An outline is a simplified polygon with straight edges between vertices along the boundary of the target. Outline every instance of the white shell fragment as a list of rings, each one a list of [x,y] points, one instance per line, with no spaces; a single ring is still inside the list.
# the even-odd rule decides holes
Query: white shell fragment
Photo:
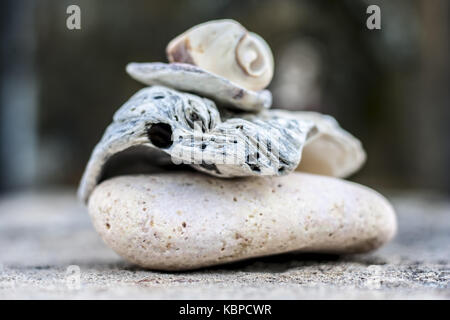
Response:
[[[101,181],[105,165],[112,156],[129,148],[137,146],[147,147],[150,151],[156,149],[170,155],[172,162],[179,164],[188,164],[197,169],[216,176],[225,177],[274,175],[286,174],[294,170],[299,164],[303,147],[307,138],[314,132],[314,124],[308,120],[299,120],[275,115],[262,119],[253,114],[244,115],[240,118],[229,117],[223,122],[215,105],[211,100],[160,86],[154,86],[140,90],[116,112],[112,122],[95,148],[88,163],[79,187],[79,197],[86,202],[94,187]]]
[[[391,239],[396,232],[396,220],[394,210],[387,200],[376,192],[366,187],[339,179],[296,172],[282,177],[221,179],[193,173],[168,173],[149,175],[115,177],[100,184],[94,191],[89,201],[88,208],[94,227],[108,246],[126,259],[143,267],[162,270],[184,270],[220,264],[255,257],[291,252],[309,252],[346,253],[365,252],[379,247]]]
[[[300,163],[296,170],[306,172],[344,178],[349,176],[359,170],[366,160],[366,154],[360,141],[348,132],[341,128],[338,123],[333,117],[315,112],[301,111],[294,111],[276,110],[272,109],[264,112],[259,115],[261,119],[270,118],[277,116],[296,119],[300,121],[310,121],[314,123],[317,133],[308,139],[303,149],[302,158]]]
[[[269,90],[255,91],[249,90],[219,75],[214,74],[198,67],[192,65],[181,63],[174,63],[168,64],[157,62],[155,63],[129,63],[126,68],[127,73],[136,80],[148,85],[161,85],[173,88],[178,90],[192,92],[212,99],[226,106],[248,111],[258,111],[269,108],[272,103],[272,96]]]
[[[205,70],[222,77],[228,79],[232,82],[249,90],[258,91],[263,89],[268,86],[273,76],[274,68],[274,62],[272,53],[270,48],[266,41],[256,34],[249,32],[240,24],[233,20],[226,19],[222,20],[209,21],[193,27],[171,41],[168,45],[166,50],[169,61],[174,62],[193,64]]]

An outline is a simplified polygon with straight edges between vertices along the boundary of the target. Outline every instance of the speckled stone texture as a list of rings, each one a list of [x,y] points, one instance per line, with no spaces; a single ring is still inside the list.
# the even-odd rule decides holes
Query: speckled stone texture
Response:
[[[391,239],[396,231],[395,213],[386,199],[376,192],[366,187],[340,179],[303,173],[295,173],[280,177],[221,179],[198,173],[164,173],[151,175],[120,176],[105,181],[96,187],[90,198],[88,207],[94,226],[109,247],[128,260],[144,267],[160,270],[183,270],[226,263],[253,257],[264,256],[295,251],[310,252],[345,253],[364,252],[377,248]]]
[[[37,192],[4,195],[0,200],[0,299],[83,299],[87,298],[100,299],[329,299],[440,299],[450,299],[450,201],[439,196],[421,193],[396,193],[383,190],[393,204],[398,216],[398,235],[394,240],[379,250],[372,253],[347,256],[292,254],[253,259],[232,264],[188,272],[167,273],[147,271],[125,262],[102,243],[100,238],[93,228],[85,209],[76,200],[74,190]],[[69,265],[78,265],[81,271],[81,288],[68,287],[66,271]]]

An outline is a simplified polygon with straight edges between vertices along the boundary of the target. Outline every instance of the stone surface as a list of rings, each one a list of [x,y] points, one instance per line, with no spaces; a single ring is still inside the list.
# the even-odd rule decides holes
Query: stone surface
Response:
[[[5,299],[187,299],[395,299],[450,299],[450,200],[434,194],[384,191],[398,213],[399,231],[392,242],[372,253],[344,256],[293,254],[253,259],[231,264],[189,272],[166,273],[148,271],[125,262],[111,250],[105,246],[93,228],[85,208],[76,201],[74,190],[61,190],[5,194],[0,199],[0,298]],[[69,265],[78,265],[81,271],[81,288],[72,288],[67,285],[67,269]]]
[[[165,270],[182,270],[220,264],[255,257],[295,251],[310,252],[344,253],[363,252],[377,248],[391,239],[396,229],[395,215],[391,206],[382,196],[370,189],[350,182],[333,178],[301,173],[293,173],[286,176],[274,178],[219,179],[197,173],[166,173],[165,174],[126,176],[116,177],[103,182],[92,193],[88,207],[95,228],[110,247],[126,259],[146,268]]]

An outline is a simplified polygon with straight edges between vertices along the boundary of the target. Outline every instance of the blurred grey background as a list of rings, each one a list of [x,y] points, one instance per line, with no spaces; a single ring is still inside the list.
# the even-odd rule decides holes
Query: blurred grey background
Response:
[[[142,86],[126,75],[124,67],[128,62],[165,61],[165,46],[171,39],[191,26],[211,19],[232,18],[264,37],[271,46],[275,56],[275,77],[270,87],[274,95],[274,107],[302,110],[313,110],[333,115],[343,127],[361,140],[368,154],[368,163],[352,179],[376,188],[423,189],[450,193],[450,141],[448,80],[449,70],[448,43],[449,35],[448,20],[449,2],[445,0],[347,1],[322,0],[284,1],[179,0],[175,1],[57,0],[25,1],[6,0],[0,3],[1,42],[0,97],[0,189],[2,193],[29,188],[76,186],[92,149],[111,120],[114,111]],[[366,7],[375,3],[381,7],[381,30],[367,30],[366,25]],[[66,25],[66,9],[71,3],[81,7],[81,30],[67,30]]]

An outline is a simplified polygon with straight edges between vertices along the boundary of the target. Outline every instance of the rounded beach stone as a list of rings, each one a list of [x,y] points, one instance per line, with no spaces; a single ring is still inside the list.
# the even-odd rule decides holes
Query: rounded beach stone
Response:
[[[386,199],[376,192],[366,187],[339,179],[303,173],[293,173],[283,177],[220,179],[196,173],[169,173],[150,175],[123,176],[104,181],[96,187],[89,200],[88,208],[94,225],[106,244],[127,260],[146,268],[165,270],[182,270],[214,265],[255,257],[296,251],[302,252],[351,253],[364,252],[377,248],[391,239],[396,232],[396,221],[393,209]]]

